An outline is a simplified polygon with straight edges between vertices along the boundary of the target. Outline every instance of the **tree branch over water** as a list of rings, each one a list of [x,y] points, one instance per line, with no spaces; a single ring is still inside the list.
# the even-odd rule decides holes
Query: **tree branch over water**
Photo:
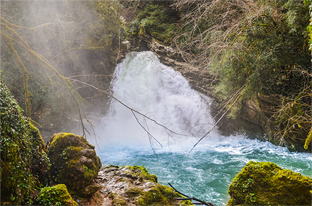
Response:
[[[225,106],[224,108],[228,105],[229,105],[231,99],[235,98],[231,105],[229,107],[222,115],[209,131],[202,136],[193,147],[190,151],[191,153],[195,147],[212,131],[217,125],[221,120],[230,110],[237,101],[241,95],[243,91],[244,87],[245,89],[246,84],[242,86],[234,95],[228,102]],[[216,115],[217,116],[219,113]]]
[[[153,119],[142,113],[134,109],[123,102],[108,92],[104,90],[98,88],[92,85],[85,82],[83,82],[79,80],[68,77],[67,78],[74,82],[76,81],[77,82],[86,85],[99,91],[105,94],[113,99],[131,111],[134,116],[136,120],[139,124],[147,133],[147,134],[155,140],[161,145],[159,141],[154,137],[151,134],[138,120],[136,115],[134,114],[138,114],[147,119],[153,122],[157,125],[163,128],[168,132],[169,131],[170,133],[182,136],[186,136],[188,135],[181,134],[172,130],[165,126],[166,125],[161,124],[154,119]]]

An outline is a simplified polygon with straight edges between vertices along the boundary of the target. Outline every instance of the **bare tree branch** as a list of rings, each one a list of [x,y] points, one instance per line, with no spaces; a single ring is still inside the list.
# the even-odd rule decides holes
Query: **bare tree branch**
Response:
[[[83,82],[79,80],[67,77],[69,79],[72,81],[75,81],[88,86],[97,90],[100,92],[104,93],[108,96],[115,100],[122,105],[131,111],[134,115],[136,117],[134,113],[134,112],[153,122],[158,125],[162,127],[167,131],[168,131],[173,134],[184,136],[188,136],[187,135],[181,134],[174,131],[163,125],[159,123],[155,120],[134,109],[130,107],[126,104],[122,102],[122,101],[115,97],[113,95],[106,91],[98,88],[90,84]],[[142,124],[138,122],[145,131],[150,135],[150,134]],[[156,140],[153,136],[152,137]],[[158,141],[157,142],[160,144]]]
[[[191,153],[195,147],[210,133],[227,113],[229,110],[230,112],[230,110],[239,98],[240,97],[242,92],[246,85],[246,84],[238,90],[240,91],[238,92],[236,92],[236,97],[233,102],[230,106],[222,115],[209,131],[200,138],[190,151]]]

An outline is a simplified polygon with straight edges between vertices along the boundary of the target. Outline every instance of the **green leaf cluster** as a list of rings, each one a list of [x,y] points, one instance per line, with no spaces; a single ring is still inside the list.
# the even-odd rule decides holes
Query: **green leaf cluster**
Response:
[[[156,2],[152,2],[145,5],[143,9],[139,10],[136,19],[132,22],[130,26],[129,33],[133,34],[142,35],[147,34],[152,36],[157,39],[168,43],[173,36],[177,28],[175,24],[177,17],[171,8],[165,5],[160,4]]]

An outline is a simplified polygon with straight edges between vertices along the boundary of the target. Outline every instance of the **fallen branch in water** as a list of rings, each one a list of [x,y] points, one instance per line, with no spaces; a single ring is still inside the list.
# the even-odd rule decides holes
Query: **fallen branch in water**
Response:
[[[189,196],[182,193],[177,190],[169,183],[168,183],[175,191],[176,192],[183,196],[187,197],[185,198],[176,198],[176,200],[194,200],[199,202],[197,203],[192,203],[195,205],[205,205],[212,206],[216,206],[216,205],[210,202],[206,202],[197,198],[193,197],[189,197]]]

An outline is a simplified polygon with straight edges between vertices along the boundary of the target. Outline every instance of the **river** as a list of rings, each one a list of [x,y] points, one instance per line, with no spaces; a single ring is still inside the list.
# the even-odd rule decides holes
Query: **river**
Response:
[[[143,165],[153,174],[157,174],[159,183],[166,185],[170,183],[177,189],[187,195],[196,197],[203,200],[212,202],[217,205],[225,205],[230,198],[227,192],[232,180],[250,160],[255,161],[267,161],[275,163],[284,168],[290,169],[307,176],[312,176],[312,155],[305,153],[289,152],[286,148],[276,146],[268,142],[260,141],[245,135],[223,136],[215,129],[191,151],[194,145],[202,135],[211,129],[215,122],[210,113],[211,99],[202,95],[191,89],[186,79],[178,72],[162,64],[152,52],[132,52],[126,55],[126,59],[117,66],[111,84],[111,93],[117,99],[111,99],[109,111],[95,130],[98,135],[96,142],[91,141],[96,147],[97,153],[101,160],[103,165],[111,164],[118,165]],[[126,108],[121,102],[132,109]]]

